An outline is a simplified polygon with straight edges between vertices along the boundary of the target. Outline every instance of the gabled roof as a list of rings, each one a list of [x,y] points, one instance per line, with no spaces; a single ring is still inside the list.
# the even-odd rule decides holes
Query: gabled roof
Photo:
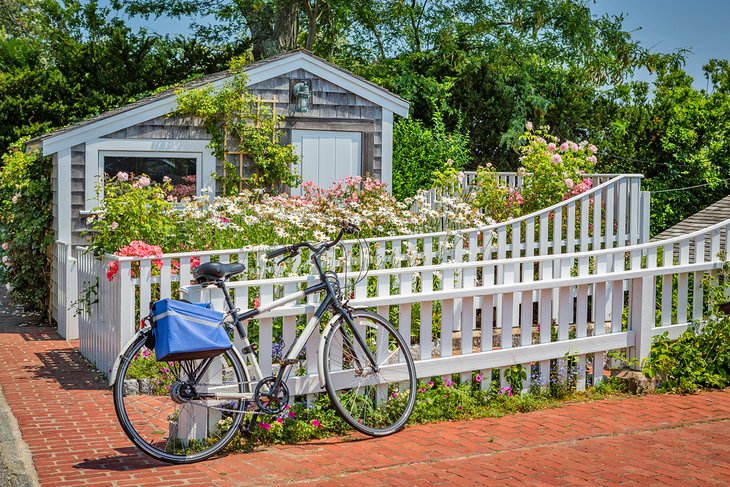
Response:
[[[682,236],[708,227],[721,222],[730,218],[730,194],[724,198],[716,202],[655,236],[652,240],[662,240],[678,236]]]
[[[85,142],[172,112],[177,108],[176,92],[181,89],[194,89],[210,84],[216,87],[222,86],[230,76],[229,71],[223,71],[198,78],[182,85],[171,88],[64,128],[45,134],[30,141],[29,145],[41,147],[44,155],[49,155]],[[250,85],[299,69],[303,69],[335,84],[402,117],[408,117],[409,102],[373,83],[305,50],[297,50],[252,63],[244,67]]]
[[[724,198],[718,201],[671,227],[665,230],[651,239],[653,241],[665,240],[673,237],[682,236],[704,229],[730,219],[730,194]],[[690,262],[696,262],[695,257],[694,242],[690,242],[689,249],[689,256]],[[706,261],[717,256],[710,255],[710,246],[706,244],[704,257]],[[721,233],[720,238],[720,248],[726,248],[725,240],[729,237],[725,233]]]

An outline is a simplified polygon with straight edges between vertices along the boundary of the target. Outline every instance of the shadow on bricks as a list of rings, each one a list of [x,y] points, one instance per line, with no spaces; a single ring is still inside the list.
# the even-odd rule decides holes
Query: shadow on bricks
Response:
[[[32,371],[35,377],[43,379],[54,379],[63,389],[70,390],[106,390],[107,386],[105,382],[89,373],[89,364],[81,355],[78,351],[69,349],[60,349],[34,353],[43,365],[39,367],[34,365],[27,368]]]
[[[94,459],[90,458],[86,458],[81,462],[72,466],[77,469],[83,469],[109,471],[119,471],[119,472],[155,469],[167,467],[173,468],[177,466],[158,461],[147,456],[134,446],[128,447],[120,447],[113,449],[119,454],[112,456],[106,456]]]

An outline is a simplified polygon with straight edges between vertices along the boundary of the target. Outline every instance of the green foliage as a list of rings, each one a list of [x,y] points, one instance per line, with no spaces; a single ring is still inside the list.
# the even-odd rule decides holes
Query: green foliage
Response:
[[[178,368],[179,364],[175,362],[158,362],[155,357],[154,353],[143,347],[143,351],[133,357],[127,373],[126,378],[131,379],[145,380],[153,383],[147,385],[158,394],[163,394],[168,393],[167,389],[173,384],[179,375],[179,371],[172,371],[171,368]]]
[[[167,248],[175,248],[175,242],[181,242],[176,221],[172,215],[173,203],[168,197],[168,192],[172,189],[169,183],[155,184],[143,175],[135,181],[128,181],[129,175],[125,173],[119,173],[98,186],[97,193],[99,200],[103,202],[95,210],[95,214],[87,218],[87,233],[91,236],[89,250],[98,256],[108,252],[113,252],[135,240],[154,244]]]
[[[351,51],[356,60],[343,56],[342,60],[357,72],[387,87],[412,102],[414,118],[425,120],[430,118],[435,98],[438,107],[447,106],[446,125],[454,128],[459,116],[472,135],[471,146],[478,164],[492,163],[501,169],[514,169],[518,161],[515,152],[526,120],[549,125],[563,138],[581,139],[602,125],[611,106],[604,101],[605,85],[619,84],[636,69],[653,65],[658,57],[637,44],[623,28],[621,17],[593,17],[587,2],[580,0],[538,0],[527,2],[497,0],[486,2],[463,1],[414,2],[398,7],[391,1],[369,2],[372,13],[353,14],[358,20],[353,26],[353,38],[357,40]]]
[[[715,311],[706,322],[696,322],[676,340],[671,340],[666,333],[656,338],[652,346],[649,358],[643,366],[645,374],[651,377],[658,377],[663,390],[682,392],[692,392],[702,388],[722,388],[730,385],[730,316],[720,313],[718,306],[726,301],[730,287],[730,262],[726,262],[720,275],[708,279],[704,284],[712,286],[709,298],[710,308]]]
[[[658,376],[662,382],[662,389],[679,392],[692,392],[702,388],[720,388],[730,386],[730,317],[726,316],[721,318],[713,318],[703,325],[697,324],[689,329],[676,340],[672,340],[665,334],[656,338],[652,348],[650,358],[644,369],[648,376]]]
[[[110,18],[110,10],[94,2],[48,0],[41,2],[9,2],[21,8],[5,10],[6,2],[1,9],[11,20],[0,14],[0,89],[3,95],[0,99],[0,153],[5,152],[10,143],[25,135],[35,136],[128,103],[161,87],[180,82],[194,75],[220,71],[241,48],[239,43],[211,45],[194,39],[164,37],[144,31],[134,32],[119,19]]]
[[[9,283],[11,287],[11,297],[27,309],[46,311],[48,303],[50,279],[49,245],[53,244],[50,185],[51,163],[50,158],[43,158],[35,151],[26,151],[24,140],[11,145],[9,151],[2,156],[2,167],[0,171],[0,239],[2,243],[0,271],[0,282]]]
[[[406,119],[397,121],[394,127],[393,168],[393,194],[400,200],[414,196],[419,189],[431,187],[434,179],[434,171],[442,171],[450,167],[458,170],[468,166],[471,160],[469,145],[470,138],[468,132],[464,132],[460,124],[451,132],[447,131],[439,110],[435,110],[432,119],[433,128],[426,127],[419,119]]]
[[[210,146],[218,160],[225,161],[227,166],[227,174],[238,174],[238,169],[226,161],[227,142],[229,136],[238,143],[237,151],[250,155],[254,166],[252,175],[242,182],[235,177],[224,179],[222,193],[226,195],[237,194],[242,188],[241,183],[245,181],[246,187],[282,190],[284,186],[293,187],[299,184],[299,177],[293,170],[293,166],[299,162],[291,144],[284,146],[279,143],[281,132],[278,127],[282,118],[256,100],[254,96],[247,91],[247,79],[243,71],[244,59],[233,59],[230,72],[233,76],[222,88],[214,89],[209,86],[191,90],[178,92],[178,108],[170,116],[192,116],[201,118],[206,129],[212,137]]]
[[[496,222],[501,222],[506,221],[511,218],[519,217],[522,213],[522,205],[524,200],[515,190],[500,183],[497,177],[495,169],[492,164],[488,163],[484,166],[477,167],[477,173],[474,185],[474,206],[482,210]]]
[[[505,369],[504,373],[505,379],[510,386],[512,390],[517,391],[521,390],[523,382],[527,379],[527,372],[523,366],[519,364],[516,364]]]
[[[331,405],[329,398],[326,394],[321,394],[317,400],[309,405],[302,402],[295,403],[277,416],[265,415],[256,415],[251,434],[243,435],[238,435],[227,448],[240,451],[249,451],[258,446],[271,444],[298,443],[314,439],[343,434],[347,432],[350,428]],[[222,430],[226,431],[233,419],[228,417],[219,424]]]
[[[730,88],[725,81],[730,74],[727,62],[712,61],[704,68],[711,84],[709,91],[697,90],[692,87],[692,80],[683,70],[681,56],[657,65],[657,78],[653,85],[653,93],[650,98],[646,83],[634,83],[614,92],[611,102],[615,108],[600,129],[590,136],[610,153],[612,157],[602,157],[597,170],[604,172],[642,173],[646,176],[643,187],[651,191],[651,234],[655,235],[730,193],[730,131],[726,116],[730,111]]]

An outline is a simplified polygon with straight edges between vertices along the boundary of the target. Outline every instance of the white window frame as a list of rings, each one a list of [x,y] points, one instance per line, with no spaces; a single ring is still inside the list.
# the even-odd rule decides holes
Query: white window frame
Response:
[[[202,189],[208,187],[215,190],[215,181],[212,176],[216,169],[216,160],[211,150],[208,146],[209,140],[136,139],[97,139],[86,144],[85,179],[85,212],[89,212],[99,205],[96,192],[97,183],[104,177],[104,156],[196,158],[196,193],[200,194]]]

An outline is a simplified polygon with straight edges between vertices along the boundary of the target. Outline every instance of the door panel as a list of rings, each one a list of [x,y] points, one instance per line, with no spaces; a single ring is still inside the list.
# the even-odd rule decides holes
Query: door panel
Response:
[[[318,186],[325,188],[331,187],[334,181],[350,176],[357,176],[361,174],[361,157],[362,147],[361,132],[345,132],[298,130],[292,130],[292,144],[301,161],[300,171],[302,182],[311,181]],[[292,194],[302,194],[299,188],[292,190]]]

